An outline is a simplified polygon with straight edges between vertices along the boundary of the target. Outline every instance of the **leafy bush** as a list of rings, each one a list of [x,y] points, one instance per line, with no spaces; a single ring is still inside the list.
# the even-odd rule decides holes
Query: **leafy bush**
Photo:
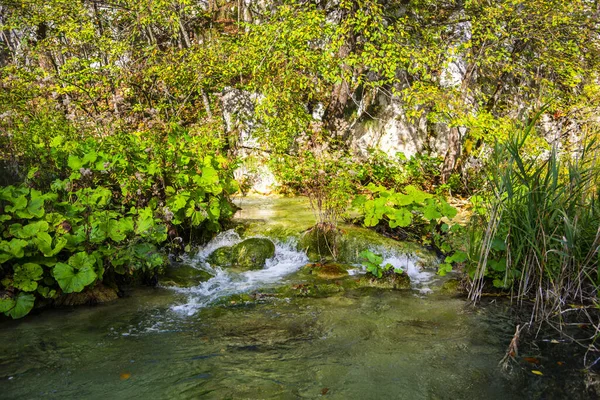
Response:
[[[453,250],[446,239],[447,235],[459,232],[463,229],[457,224],[451,224],[450,220],[456,216],[457,212],[455,208],[448,204],[444,198],[424,192],[411,185],[404,187],[403,192],[397,192],[393,189],[389,190],[381,186],[370,185],[366,187],[370,191],[369,195],[356,196],[352,204],[361,212],[364,225],[368,227],[379,227],[385,230],[387,225],[391,230],[390,235],[398,239],[411,239],[433,247],[443,253],[449,253]],[[465,261],[464,252],[457,251],[453,254],[446,257],[444,262],[440,266],[440,275],[452,270],[452,264]]]
[[[136,272],[147,272],[163,265],[166,259],[157,246],[167,239],[167,226],[147,208],[138,209],[132,208],[123,213],[112,210],[111,193],[106,188],[84,189],[69,193],[64,191],[45,193],[24,187],[8,186],[0,190],[0,218],[2,222],[0,233],[1,296],[2,312],[14,318],[22,317],[32,309],[36,295],[40,298],[54,298],[59,292],[66,293],[79,292],[101,280],[108,268],[119,274],[132,274]],[[32,299],[24,305],[18,303],[25,298]]]
[[[217,154],[205,137],[173,126],[167,134],[159,132],[149,135],[118,134],[100,139],[93,137],[78,141],[65,129],[49,132],[43,146],[33,146],[19,156],[22,167],[28,167],[27,185],[0,188],[0,219],[1,311],[15,319],[27,314],[33,306],[36,298],[53,298],[61,293],[80,292],[111,275],[148,275],[166,262],[162,247],[168,243],[173,248],[183,248],[184,238],[191,240],[194,232],[204,234],[220,230],[220,220],[229,218],[234,211],[228,197],[237,190],[229,160]]]

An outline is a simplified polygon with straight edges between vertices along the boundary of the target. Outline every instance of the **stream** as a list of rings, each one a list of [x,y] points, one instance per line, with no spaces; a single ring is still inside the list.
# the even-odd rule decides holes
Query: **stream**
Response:
[[[157,288],[138,288],[117,301],[103,305],[46,310],[23,319],[0,323],[0,399],[138,399],[312,399],[316,398],[349,399],[590,399],[583,385],[580,350],[540,335],[536,343],[523,347],[511,373],[504,372],[498,367],[515,330],[508,304],[500,300],[476,308],[468,305],[460,295],[441,289],[446,279],[436,275],[431,256],[424,263],[425,251],[373,243],[371,249],[383,253],[385,261],[405,270],[411,278],[411,289],[387,290],[370,287],[346,288],[338,282],[322,285],[326,291],[307,283],[302,267],[309,263],[306,254],[296,248],[297,237],[314,223],[314,216],[305,199],[244,198],[235,220],[243,229],[227,230],[183,262],[211,272],[215,277],[188,288],[160,284]],[[275,254],[262,270],[234,273],[209,265],[206,257],[219,247],[239,243],[244,237],[268,237],[276,244]],[[365,274],[358,262],[349,271],[348,282]],[[528,356],[536,358],[534,363],[521,360]],[[341,226],[348,231],[360,228]]]

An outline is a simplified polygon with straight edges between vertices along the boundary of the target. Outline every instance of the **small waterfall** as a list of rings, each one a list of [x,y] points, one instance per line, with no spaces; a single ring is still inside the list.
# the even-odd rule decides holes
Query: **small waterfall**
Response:
[[[264,269],[237,273],[227,271],[220,268],[214,268],[205,260],[213,251],[221,247],[234,245],[242,241],[238,234],[231,229],[220,234],[200,250],[190,263],[213,274],[213,278],[194,287],[188,288],[171,288],[180,293],[186,295],[187,299],[186,303],[170,307],[175,312],[186,315],[192,315],[200,309],[209,305],[223,297],[246,292],[278,282],[284,277],[296,271],[309,262],[305,253],[297,250],[295,242],[288,242],[284,243],[275,241],[275,256],[267,261]]]
[[[383,252],[383,265],[390,264],[395,268],[402,269],[410,278],[412,288],[419,291],[422,294],[426,294],[432,292],[432,290],[429,286],[434,280],[436,276],[435,272],[425,271],[419,264],[419,258],[413,254],[399,254],[389,250]]]

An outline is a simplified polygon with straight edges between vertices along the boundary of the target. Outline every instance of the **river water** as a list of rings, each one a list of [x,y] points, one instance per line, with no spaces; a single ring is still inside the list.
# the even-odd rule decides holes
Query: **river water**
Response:
[[[276,254],[263,270],[234,274],[206,265],[206,256],[217,247],[242,240],[234,230],[220,235],[186,262],[217,274],[210,280],[192,288],[159,287],[137,289],[128,296],[113,303],[96,306],[49,310],[19,320],[0,323],[0,399],[68,398],[73,399],[315,399],[519,399],[590,398],[583,388],[578,355],[574,348],[544,338],[523,348],[510,374],[498,368],[514,330],[508,306],[496,301],[474,309],[459,296],[438,290],[442,282],[435,274],[415,261],[418,257],[388,251],[386,260],[406,269],[413,279],[412,290],[388,290],[360,288],[313,296],[277,296],[280,287],[299,287],[304,281],[298,270],[308,262],[305,254],[296,250],[293,238],[315,222],[310,210],[303,199],[245,199],[236,221],[245,224],[244,236],[268,236],[277,243]],[[351,273],[359,276],[363,272],[358,264]]]

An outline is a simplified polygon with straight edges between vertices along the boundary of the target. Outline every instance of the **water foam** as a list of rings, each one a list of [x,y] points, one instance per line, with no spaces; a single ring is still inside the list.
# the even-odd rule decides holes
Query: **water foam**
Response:
[[[233,246],[243,240],[233,229],[221,233],[199,250],[195,256],[185,261],[196,268],[205,270],[214,275],[211,279],[194,287],[186,288],[170,287],[170,289],[184,295],[186,299],[184,303],[172,306],[171,310],[181,315],[193,315],[199,310],[212,304],[221,298],[254,290],[277,283],[309,262],[307,255],[303,252],[296,249],[295,241],[285,242],[275,241],[275,256],[268,260],[264,269],[237,273],[211,266],[206,259],[217,249],[224,246]],[[406,254],[390,249],[370,249],[374,252],[382,254],[384,265],[388,263],[406,272],[410,278],[412,288],[422,294],[426,294],[432,291],[429,286],[433,283],[436,276],[434,272],[424,270],[419,264],[419,258],[413,254]],[[365,273],[364,267],[356,264],[356,269],[349,270],[350,276]]]
[[[186,295],[187,303],[172,306],[170,310],[187,315],[192,315],[200,309],[213,303],[220,298],[249,291],[281,281],[284,277],[296,271],[309,262],[305,253],[297,250],[294,242],[281,242],[275,241],[275,256],[267,261],[264,269],[239,273],[230,272],[217,267],[212,267],[206,260],[213,251],[221,247],[235,245],[242,240],[236,232],[230,230],[220,234],[200,250],[195,257],[191,260],[191,264],[198,268],[203,269],[215,275],[213,278],[194,287],[188,288],[171,288],[180,293]]]

